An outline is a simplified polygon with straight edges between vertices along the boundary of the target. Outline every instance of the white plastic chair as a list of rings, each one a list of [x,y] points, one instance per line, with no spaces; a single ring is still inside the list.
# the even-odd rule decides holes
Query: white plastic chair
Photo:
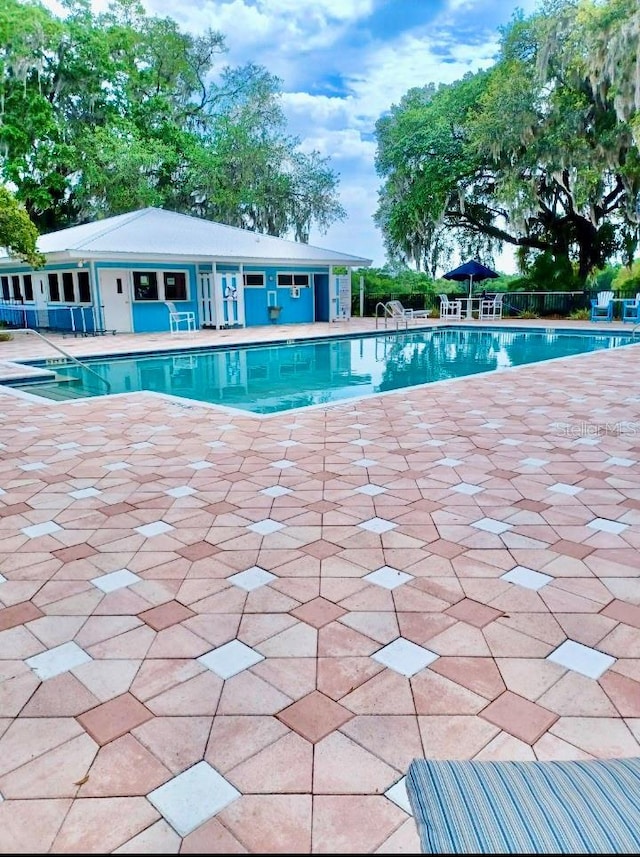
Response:
[[[635,295],[635,299],[625,299],[623,302],[622,321],[625,322],[629,321],[633,322],[640,323],[640,291]]]
[[[479,320],[497,320],[502,319],[503,301],[503,294],[497,294],[492,298],[483,299],[480,301],[479,314]]]
[[[591,321],[605,320],[606,321],[612,321],[613,317],[613,291],[602,291],[597,294],[597,298],[591,300]]]
[[[439,294],[440,302],[440,318],[447,318],[455,320],[461,320],[462,316],[462,301],[458,299],[451,302],[446,294]]]
[[[169,301],[165,301],[169,311],[169,320],[171,333],[195,331],[196,327],[195,312],[187,310],[181,311],[177,310],[175,304]],[[187,327],[181,327],[184,323]]]

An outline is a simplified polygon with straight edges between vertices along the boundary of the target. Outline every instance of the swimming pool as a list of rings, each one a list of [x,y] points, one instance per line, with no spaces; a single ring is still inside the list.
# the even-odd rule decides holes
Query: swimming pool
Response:
[[[477,329],[458,326],[407,332],[362,335],[264,345],[202,349],[85,359],[85,363],[107,383],[101,383],[95,375],[64,359],[29,363],[56,372],[54,377],[33,382],[8,382],[14,388],[49,399],[63,400],[146,390],[261,414],[275,413],[487,372],[562,357],[634,344],[631,335],[543,329],[525,331],[513,328]]]

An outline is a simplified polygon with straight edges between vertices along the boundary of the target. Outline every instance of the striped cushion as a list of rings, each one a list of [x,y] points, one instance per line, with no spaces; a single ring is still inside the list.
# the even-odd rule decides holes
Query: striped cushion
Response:
[[[407,791],[419,834],[422,852],[438,854],[555,853],[640,853],[640,758],[575,761],[440,761],[417,759],[410,764],[406,779]]]

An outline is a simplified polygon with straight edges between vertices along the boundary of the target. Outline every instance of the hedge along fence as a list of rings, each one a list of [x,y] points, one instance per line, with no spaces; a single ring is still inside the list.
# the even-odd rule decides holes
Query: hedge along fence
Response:
[[[523,312],[531,312],[540,317],[560,316],[567,317],[576,310],[590,309],[592,300],[603,289],[580,291],[503,291],[503,315],[516,317]],[[384,303],[390,300],[400,300],[405,308],[418,309],[440,309],[439,294],[419,292],[405,293],[391,293],[384,295],[364,295],[364,316],[375,316],[375,307],[379,302]],[[614,292],[615,299],[634,299],[636,292],[632,290],[621,290]],[[357,316],[360,312],[359,292],[352,295],[352,314]],[[458,291],[447,293],[450,299],[464,298],[465,294]],[[621,304],[618,300],[614,305],[614,316],[621,316]],[[482,284],[489,296],[496,293],[490,289],[490,281]],[[474,288],[474,297],[479,296],[481,290]]]

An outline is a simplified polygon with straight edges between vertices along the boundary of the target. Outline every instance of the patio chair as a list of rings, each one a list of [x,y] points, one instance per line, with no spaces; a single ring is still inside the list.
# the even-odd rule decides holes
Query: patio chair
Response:
[[[603,291],[598,293],[597,298],[591,300],[591,321],[612,321],[613,317],[613,291]]]
[[[195,318],[195,313],[189,310],[179,311],[173,302],[164,301],[169,311],[169,320],[171,333],[195,331],[196,327]],[[187,327],[182,327],[183,323]]]
[[[627,758],[550,761],[479,761],[414,759],[409,766],[406,778],[406,789],[416,824],[422,853],[439,854],[527,854],[640,853],[640,757]]]
[[[462,301],[458,299],[450,301],[446,294],[439,294],[440,304],[440,317],[456,320],[461,320],[462,316]]]
[[[635,299],[627,299],[622,302],[622,321],[625,322],[629,321],[633,322],[640,323],[640,291],[635,295]]]
[[[479,309],[479,320],[495,320],[502,319],[503,301],[503,294],[497,294],[492,298],[481,299]]]
[[[416,310],[409,308],[405,308],[399,300],[390,300],[385,305],[389,315],[391,318],[409,320],[423,318],[428,318],[431,314],[431,310],[427,309],[421,310]]]

